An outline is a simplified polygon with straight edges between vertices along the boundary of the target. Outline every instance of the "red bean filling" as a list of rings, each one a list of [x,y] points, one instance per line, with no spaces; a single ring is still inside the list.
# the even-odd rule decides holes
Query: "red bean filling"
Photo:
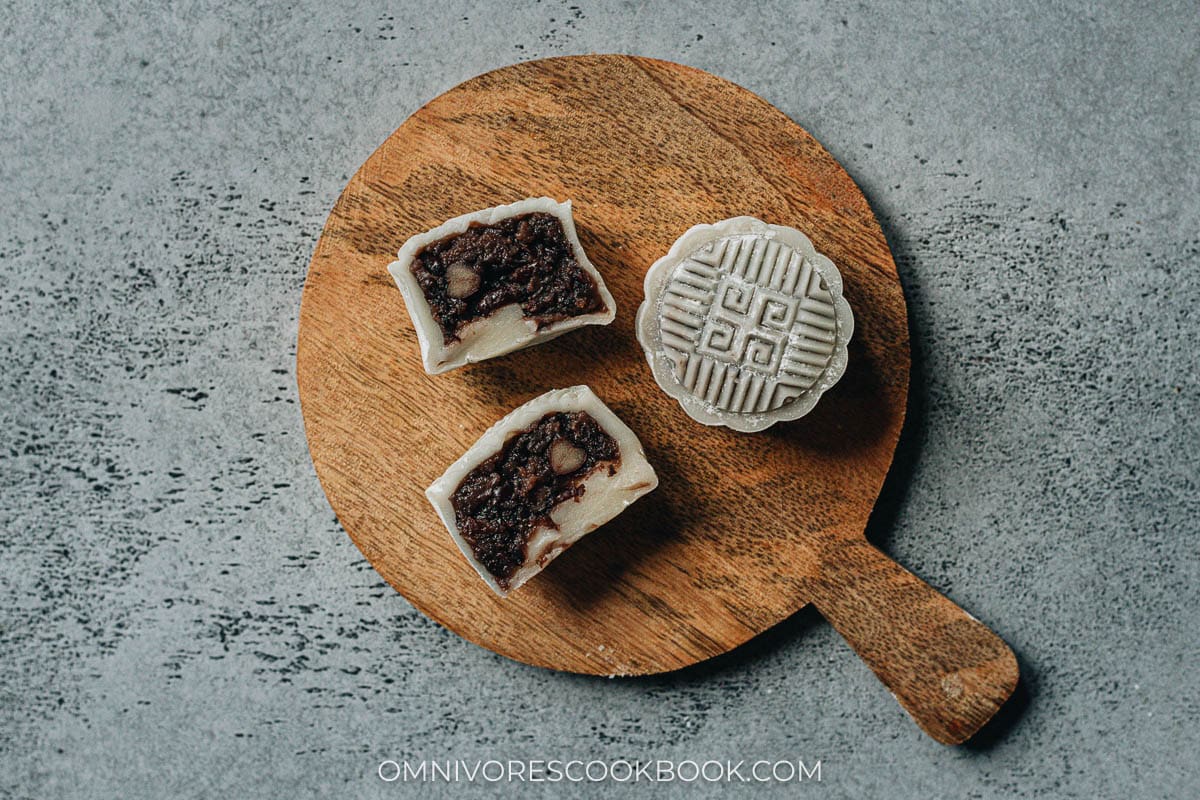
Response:
[[[536,321],[538,329],[568,318],[601,311],[605,307],[594,279],[579,266],[559,218],[549,213],[537,212],[504,219],[493,225],[472,224],[465,232],[447,237],[424,247],[416,256],[411,268],[443,333],[445,345],[457,341],[463,328],[471,322],[488,316],[504,306],[518,303],[526,317]]]
[[[595,469],[607,465],[610,475],[614,474],[620,462],[619,447],[587,412],[557,412],[546,415],[530,427],[510,436],[500,452],[475,468],[463,479],[451,497],[459,531],[481,563],[503,588],[507,590],[511,576],[525,561],[528,538],[536,526],[554,526],[549,515],[558,504],[581,497],[585,490],[583,482]],[[560,475],[552,463],[551,450],[557,440],[560,450],[583,451],[582,463],[570,473]]]

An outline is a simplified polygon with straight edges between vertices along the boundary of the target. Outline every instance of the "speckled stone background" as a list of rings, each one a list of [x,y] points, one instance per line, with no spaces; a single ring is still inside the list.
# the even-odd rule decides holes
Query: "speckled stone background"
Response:
[[[1200,463],[1200,169],[1200,26],[1195,3],[953,4],[740,3],[735,15],[698,3],[513,2],[511,10],[441,0],[421,3],[279,4],[252,10],[237,4],[5,4],[0,30],[0,521],[0,794],[19,798],[328,797],[463,796],[471,787],[383,784],[375,774],[383,758],[799,758],[823,763],[821,784],[732,787],[741,793],[836,797],[1200,797],[1198,474]],[[911,421],[870,535],[894,556],[996,629],[1018,652],[1025,680],[1015,700],[973,745],[949,750],[924,737],[826,623],[810,610],[717,662],[658,678],[614,681],[548,673],[491,655],[432,624],[380,581],[332,517],[307,455],[293,374],[297,313],[306,266],[324,218],[350,173],[419,104],[476,73],[522,59],[585,51],[642,53],[699,66],[758,92],[806,127],[845,164],[875,206],[898,260],[910,305],[916,360]],[[658,796],[689,796],[710,787],[674,783]],[[538,797],[563,787],[516,787]]]

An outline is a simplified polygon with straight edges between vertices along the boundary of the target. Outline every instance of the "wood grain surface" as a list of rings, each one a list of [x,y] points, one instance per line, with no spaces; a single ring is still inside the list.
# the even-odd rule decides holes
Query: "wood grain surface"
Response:
[[[890,464],[904,419],[910,362],[905,300],[885,239],[863,195],[839,164],[805,131],[764,100],[708,73],[666,62],[623,56],[585,56],[522,63],[479,76],[432,100],[404,123],[363,165],[337,201],[317,246],[303,294],[298,347],[298,379],[309,447],[324,490],[346,531],[382,576],[421,611],[477,644],[529,664],[583,673],[626,676],[674,670],[723,653],[814,602],[932,737],[945,743],[961,742],[981,726],[1013,691],[1018,674],[1012,653],[996,635],[864,541],[863,531]],[[744,214],[801,229],[840,267],[857,323],[847,373],[807,417],[754,435],[698,425],[655,385],[633,332],[645,271],[689,226]],[[586,382],[637,432],[661,478],[660,488],[575,546],[509,599],[497,599],[461,557],[422,491],[499,417],[545,390]],[[573,201],[581,241],[617,300],[618,314],[612,326],[580,329],[545,345],[434,377],[423,373],[413,328],[386,267],[406,238],[464,212],[540,194]]]

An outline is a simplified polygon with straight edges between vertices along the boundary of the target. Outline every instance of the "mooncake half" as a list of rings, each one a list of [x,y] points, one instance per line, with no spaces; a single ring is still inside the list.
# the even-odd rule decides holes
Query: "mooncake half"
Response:
[[[497,422],[425,492],[465,558],[496,593],[504,597],[535,575],[568,547],[615,516],[658,485],[658,478],[647,460],[637,436],[585,385],[547,392],[521,406]]]
[[[586,255],[576,233],[570,201],[560,203],[546,196],[464,214],[407,240],[388,269],[403,296],[417,336],[425,370],[432,375],[543,342],[582,326],[608,324],[615,318],[616,305],[601,276]]]

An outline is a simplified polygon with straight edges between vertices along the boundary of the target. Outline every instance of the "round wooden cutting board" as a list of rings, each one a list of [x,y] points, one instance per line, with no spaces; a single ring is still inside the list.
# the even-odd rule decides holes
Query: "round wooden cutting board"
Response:
[[[310,452],[329,501],[352,539],[384,578],[421,611],[467,639],[511,658],[539,666],[602,675],[648,674],[680,668],[732,649],[814,601],[931,735],[958,742],[980,726],[1010,693],[1017,675],[1010,651],[988,630],[865,542],[863,531],[892,459],[904,418],[910,364],[905,302],[889,248],[865,198],[845,171],[809,134],[760,97],[707,73],[671,63],[624,55],[555,58],[503,68],[463,83],[424,106],[387,139],[352,178],[327,220],[304,287],[298,347],[298,381]],[[633,329],[646,269],[690,226],[745,214],[803,230],[840,268],[856,323],[846,374],[807,417],[755,435],[698,425],[654,383]],[[640,436],[661,487],[573,547],[509,599],[498,599],[467,565],[422,492],[499,417],[548,389],[586,383]],[[580,240],[617,300],[615,323],[578,330],[547,344],[433,377],[423,371],[412,324],[386,267],[406,238],[465,212],[540,195],[573,200]]]

